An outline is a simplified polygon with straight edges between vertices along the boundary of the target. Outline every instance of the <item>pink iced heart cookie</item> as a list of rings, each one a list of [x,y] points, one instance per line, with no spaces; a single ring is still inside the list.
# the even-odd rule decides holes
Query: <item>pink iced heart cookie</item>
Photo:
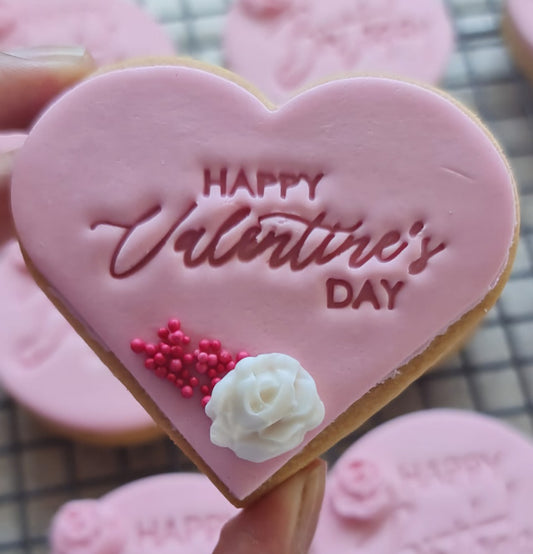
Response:
[[[358,78],[331,82],[304,93],[277,111],[266,105],[228,74],[213,74],[201,67],[154,66],[116,71],[85,82],[63,96],[38,121],[17,158],[12,189],[12,206],[19,237],[37,280],[84,337],[174,439],[235,504],[246,503],[298,469],[367,418],[458,343],[494,303],[509,273],[518,228],[515,187],[504,157],[488,133],[450,99],[426,88],[390,79]]]
[[[273,101],[282,102],[299,90],[328,78],[351,72],[391,75],[431,83],[439,82],[445,70],[454,47],[453,30],[443,0],[426,0],[420,3],[409,0],[331,0],[327,2],[320,0],[236,0],[229,13],[224,39],[225,52],[228,67],[252,82]]]
[[[98,500],[73,501],[64,505],[55,516],[50,531],[51,554],[208,554],[213,551],[224,523],[238,513],[212,485],[205,476],[189,473],[179,473],[150,477],[134,482],[115,490]]]
[[[76,45],[83,46],[89,50],[98,64],[108,64],[134,57],[156,55],[171,55],[175,53],[173,45],[163,28],[150,18],[148,14],[128,0],[50,0],[45,3],[38,0],[0,0],[0,48],[5,51],[31,47],[43,46]]]
[[[517,433],[495,420],[479,414],[449,410],[436,410],[411,414],[383,425],[363,437],[342,456],[328,476],[325,498],[311,554],[326,554],[333,551],[339,554],[428,553],[456,554],[487,553],[533,553],[533,525],[530,511],[533,482],[531,471],[533,460],[533,446]]]

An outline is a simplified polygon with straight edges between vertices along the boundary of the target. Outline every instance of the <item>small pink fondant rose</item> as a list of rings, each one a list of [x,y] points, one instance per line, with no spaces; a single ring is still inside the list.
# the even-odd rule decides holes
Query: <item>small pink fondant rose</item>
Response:
[[[365,521],[369,520],[380,519],[390,511],[393,506],[393,495],[390,485],[386,482],[378,465],[374,461],[356,458],[341,461],[335,469],[332,478],[333,495],[332,500],[336,512],[343,517]]]
[[[124,527],[119,517],[109,508],[94,500],[68,502],[57,514],[52,524],[50,540],[51,544],[51,554],[123,554],[126,541],[126,535]]]
[[[258,17],[271,17],[280,15],[290,7],[292,0],[240,0],[243,8],[253,16]]]

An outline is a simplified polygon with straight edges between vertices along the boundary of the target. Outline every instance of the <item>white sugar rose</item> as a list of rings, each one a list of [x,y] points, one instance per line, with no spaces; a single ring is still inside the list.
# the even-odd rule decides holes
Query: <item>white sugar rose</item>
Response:
[[[295,359],[287,355],[274,353],[245,358],[214,387],[211,398],[205,409],[212,422],[210,434],[212,442],[218,446],[230,448],[240,458],[254,462],[262,462],[287,452],[298,446],[303,441],[305,433],[317,427],[323,420],[325,411],[324,406],[319,397],[313,378]]]

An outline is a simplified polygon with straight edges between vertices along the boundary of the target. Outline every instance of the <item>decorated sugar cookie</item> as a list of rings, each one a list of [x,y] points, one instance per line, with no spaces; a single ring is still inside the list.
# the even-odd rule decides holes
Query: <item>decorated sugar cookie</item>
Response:
[[[113,376],[49,301],[33,280],[27,269],[16,241],[12,239],[0,249],[0,302],[2,318],[0,326],[0,339],[3,345],[3,361],[0,365],[0,386],[16,400],[53,430],[74,439],[104,444],[128,444],[155,438],[161,433],[143,408]]]
[[[211,554],[216,544],[223,524],[238,513],[213,486],[205,476],[188,473],[177,473],[146,478],[116,489],[98,500],[88,500],[72,501],[64,505],[55,516],[50,529],[51,554]]]
[[[274,102],[284,102],[296,92],[325,79],[351,73],[365,73],[391,75],[434,84],[439,82],[444,73],[454,46],[452,25],[443,0],[426,0],[419,2],[408,0],[333,0],[326,2],[319,0],[235,0],[229,13],[224,39],[226,59],[229,68],[249,80]]]
[[[0,0],[0,50],[9,51],[29,47],[52,47],[74,45],[86,47],[98,64],[108,64],[134,57],[156,55],[172,55],[175,51],[172,42],[163,29],[144,12],[132,2],[127,0],[48,0],[44,2],[40,0]]]
[[[291,474],[366,419],[455,346],[496,301],[510,270],[518,228],[516,193],[509,167],[492,137],[462,107],[436,91],[405,82],[381,78],[356,78],[334,81],[303,93],[278,110],[262,102],[232,74],[196,66],[164,65],[123,69],[89,79],[63,96],[37,121],[16,161],[12,190],[12,208],[22,248],[38,282],[81,334],[190,457],[236,505],[246,504]]]
[[[383,425],[364,436],[341,457],[328,476],[325,498],[311,554],[326,554],[333,551],[339,554],[381,554],[391,552],[402,554],[436,553],[443,554],[483,554],[504,553],[525,554],[533,551],[533,524],[530,510],[533,481],[531,470],[533,459],[533,448],[530,442],[499,422],[479,414],[449,410],[436,410],[410,414]]]

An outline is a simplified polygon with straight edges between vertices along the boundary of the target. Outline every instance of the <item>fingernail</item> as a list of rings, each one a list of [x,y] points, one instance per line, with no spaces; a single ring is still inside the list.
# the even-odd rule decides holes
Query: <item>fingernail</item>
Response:
[[[5,53],[11,56],[21,59],[47,65],[76,65],[90,62],[91,56],[84,47],[78,46],[49,46],[45,47],[41,47],[21,48]]]
[[[308,468],[308,472],[302,489],[300,501],[300,507],[296,529],[296,533],[293,540],[293,552],[296,554],[306,554],[310,548],[315,532],[321,508],[324,492],[326,472],[327,467],[325,462],[321,460],[317,460]]]

